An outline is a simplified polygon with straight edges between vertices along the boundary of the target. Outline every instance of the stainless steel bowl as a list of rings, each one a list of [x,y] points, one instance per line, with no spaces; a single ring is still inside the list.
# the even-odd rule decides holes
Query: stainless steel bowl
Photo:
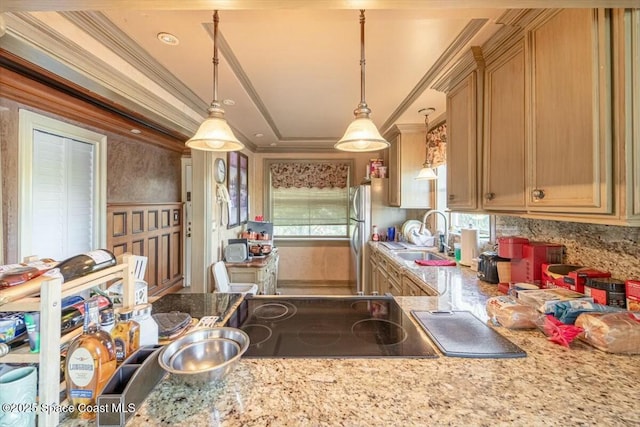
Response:
[[[187,334],[164,347],[158,357],[158,363],[163,369],[171,374],[172,380],[196,385],[221,380],[232,370],[249,346],[249,337],[244,331],[234,328],[223,327],[219,328],[201,328]]]

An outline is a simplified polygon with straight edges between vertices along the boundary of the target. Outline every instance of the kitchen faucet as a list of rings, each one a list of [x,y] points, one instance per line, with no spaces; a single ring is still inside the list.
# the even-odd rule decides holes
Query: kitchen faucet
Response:
[[[422,233],[426,227],[426,222],[429,217],[433,214],[439,214],[443,218],[444,224],[444,238],[443,245],[445,249],[445,253],[447,253],[452,249],[449,245],[448,234],[448,223],[446,215],[441,211],[434,209],[432,209],[427,211],[424,215],[422,219],[422,224],[420,228],[420,233]]]

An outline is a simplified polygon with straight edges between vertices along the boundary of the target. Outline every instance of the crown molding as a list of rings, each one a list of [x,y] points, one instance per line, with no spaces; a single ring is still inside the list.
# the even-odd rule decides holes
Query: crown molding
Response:
[[[463,29],[416,85],[404,99],[396,109],[387,119],[381,127],[381,131],[390,129],[399,118],[420,96],[434,81],[436,77],[443,73],[455,58],[460,55],[461,50],[472,40],[485,25],[489,19],[472,19]]]

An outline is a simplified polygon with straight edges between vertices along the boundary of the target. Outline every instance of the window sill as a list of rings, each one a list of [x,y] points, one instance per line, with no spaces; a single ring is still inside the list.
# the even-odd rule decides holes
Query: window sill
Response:
[[[312,246],[348,246],[350,243],[350,238],[346,237],[274,237],[274,244],[278,247],[289,247]]]

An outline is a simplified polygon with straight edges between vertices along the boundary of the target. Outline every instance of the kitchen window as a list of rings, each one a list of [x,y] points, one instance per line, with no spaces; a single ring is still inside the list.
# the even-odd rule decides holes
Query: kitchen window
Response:
[[[460,233],[461,229],[469,227],[470,224],[472,228],[478,229],[479,238],[483,240],[490,240],[491,235],[490,231],[491,229],[490,222],[491,216],[486,214],[461,213],[451,212],[449,217],[450,219],[450,229],[455,233]],[[436,168],[438,179],[436,182],[436,205],[439,209],[444,211],[447,205],[446,178],[446,165],[442,165]],[[439,229],[443,229],[442,218],[437,217]]]
[[[351,161],[311,160],[292,161],[288,160],[267,160],[265,169],[268,174],[267,202],[269,217],[274,226],[274,237],[307,238],[348,238],[349,189],[352,166]]]
[[[20,258],[33,255],[61,260],[70,256],[106,246],[106,136],[51,118],[21,109],[19,113],[20,127],[20,148],[19,152],[20,170]]]

